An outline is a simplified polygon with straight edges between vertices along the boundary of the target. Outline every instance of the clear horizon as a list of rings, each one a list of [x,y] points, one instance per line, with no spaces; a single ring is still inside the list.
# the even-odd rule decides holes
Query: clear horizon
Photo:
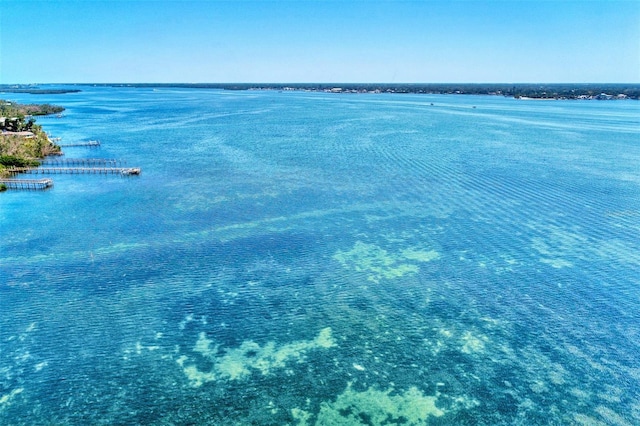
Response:
[[[640,82],[611,82],[605,81],[583,82],[541,82],[537,81],[519,82],[474,82],[470,81],[452,82],[383,82],[379,81],[367,82],[351,82],[329,81],[316,82],[312,81],[304,82],[291,82],[283,81],[279,82],[255,81],[238,81],[220,82],[212,81],[194,82],[178,81],[156,82],[140,81],[134,82],[106,81],[104,82],[37,82],[15,83],[0,83],[5,86],[52,85],[129,85],[133,86],[140,85],[183,85],[187,86],[204,85],[272,85],[276,86],[287,85],[297,86],[306,85],[386,85],[390,86],[415,85],[435,86],[440,85],[489,85],[493,86],[508,85],[547,85],[551,86],[560,85],[573,85],[578,86],[582,85],[591,86],[602,85],[629,86],[639,86]]]
[[[640,84],[640,2],[615,0],[571,1],[302,1],[298,2],[250,1],[146,0],[82,1],[74,0],[44,1],[5,0],[0,15],[0,84],[142,84],[227,84],[231,83],[280,84],[587,84]]]

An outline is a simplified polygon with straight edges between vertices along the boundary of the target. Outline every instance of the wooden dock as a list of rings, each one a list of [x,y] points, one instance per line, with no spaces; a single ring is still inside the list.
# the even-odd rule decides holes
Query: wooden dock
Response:
[[[141,175],[141,168],[105,167],[15,167],[6,169],[11,173],[40,174],[118,174],[127,176],[130,175]]]
[[[74,143],[68,144],[61,144],[57,145],[62,148],[69,147],[98,147],[100,146],[100,142],[96,140],[90,140],[92,141]]]
[[[93,166],[114,167],[125,164],[126,162],[122,160],[112,159],[90,158],[46,158],[41,161],[41,165],[46,167],[53,166]]]
[[[4,184],[8,189],[29,190],[43,190],[49,188],[53,186],[53,180],[48,178],[43,179],[0,179],[0,184]]]

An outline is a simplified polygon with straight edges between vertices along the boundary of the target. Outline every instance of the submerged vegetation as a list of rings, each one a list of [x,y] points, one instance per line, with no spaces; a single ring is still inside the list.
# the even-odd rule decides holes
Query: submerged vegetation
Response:
[[[65,108],[48,104],[40,105],[24,105],[0,100],[0,177],[5,177],[9,174],[7,169],[11,167],[31,167],[39,165],[37,159],[50,155],[60,154],[61,150],[59,146],[51,142],[41,126],[37,124],[32,116],[52,114],[61,112]]]

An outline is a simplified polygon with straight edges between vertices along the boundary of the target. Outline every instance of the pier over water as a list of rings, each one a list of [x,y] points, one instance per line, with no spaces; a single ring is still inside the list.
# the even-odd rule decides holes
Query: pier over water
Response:
[[[90,147],[98,147],[101,145],[99,141],[93,140],[89,141],[66,144],[58,144],[58,146],[62,148],[69,147],[83,147],[81,146]]]
[[[41,165],[46,167],[57,166],[95,166],[112,167],[121,166],[127,163],[124,160],[100,158],[47,158],[41,161]]]
[[[133,175],[140,175],[142,169],[138,168],[106,167],[14,167],[6,170],[11,173],[42,174],[110,174]]]
[[[4,185],[7,189],[30,190],[40,190],[47,189],[53,186],[53,180],[49,178],[43,179],[0,179],[0,184]]]

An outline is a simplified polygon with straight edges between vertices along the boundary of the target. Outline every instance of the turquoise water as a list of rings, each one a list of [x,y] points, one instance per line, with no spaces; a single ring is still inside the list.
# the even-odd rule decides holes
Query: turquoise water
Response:
[[[632,101],[525,101],[487,96],[353,95],[296,92],[84,87],[82,93],[61,95],[4,95],[19,102],[49,102],[66,106],[64,118],[42,117],[37,122],[64,143],[100,139],[101,148],[65,148],[66,157],[116,158],[143,169],[140,177],[54,175],[55,187],[43,192],[10,191],[0,194],[0,425],[91,424],[319,424],[521,424],[640,424],[640,104]]]

